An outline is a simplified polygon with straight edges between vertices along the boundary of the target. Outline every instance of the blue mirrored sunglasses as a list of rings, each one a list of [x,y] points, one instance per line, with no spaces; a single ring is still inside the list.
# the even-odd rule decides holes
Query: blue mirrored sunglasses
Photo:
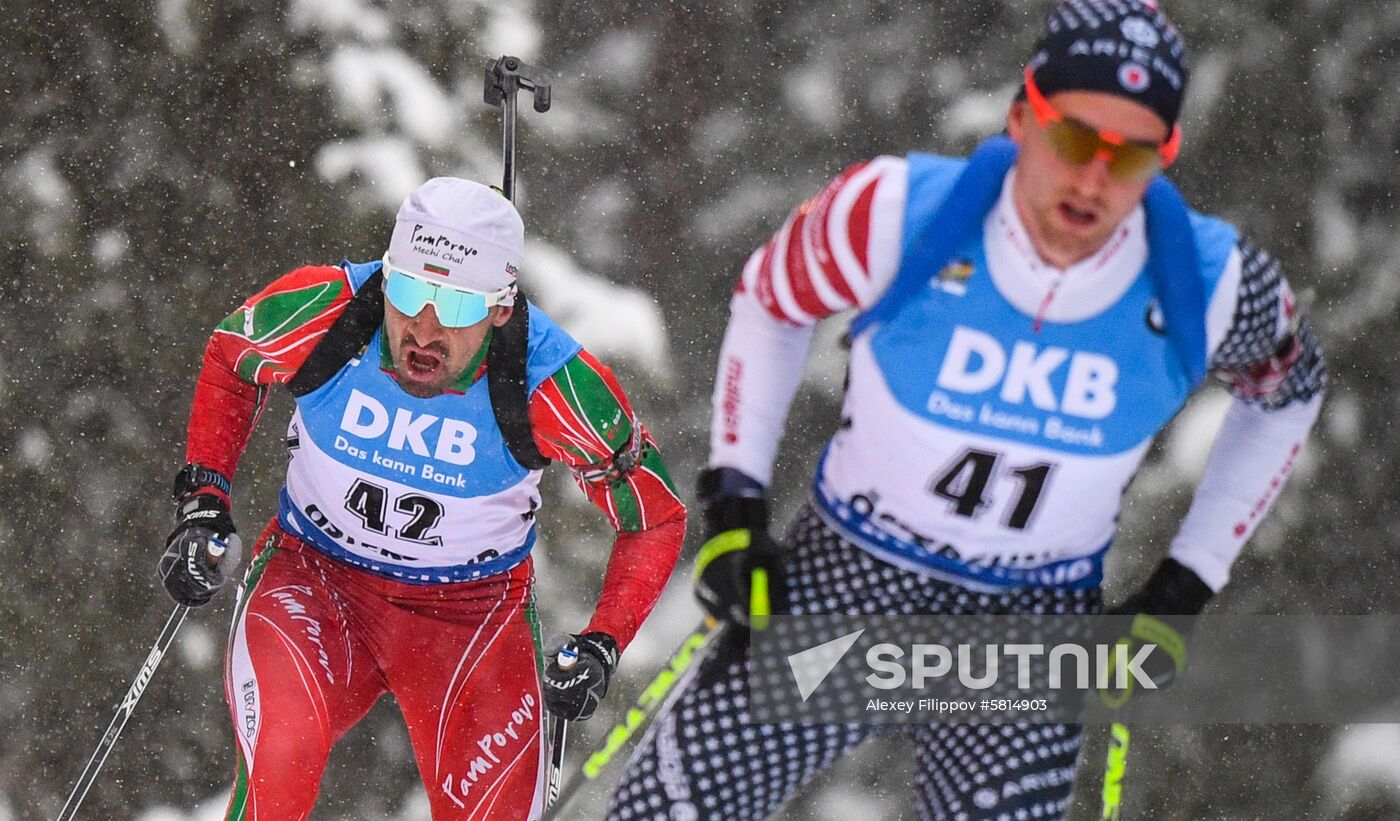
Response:
[[[464,290],[441,283],[432,282],[415,275],[388,265],[386,260],[384,267],[387,275],[385,291],[386,296],[395,309],[408,316],[417,316],[430,302],[434,307],[438,321],[442,326],[458,328],[470,326],[486,318],[490,307],[501,303],[508,294],[510,289],[484,294]]]

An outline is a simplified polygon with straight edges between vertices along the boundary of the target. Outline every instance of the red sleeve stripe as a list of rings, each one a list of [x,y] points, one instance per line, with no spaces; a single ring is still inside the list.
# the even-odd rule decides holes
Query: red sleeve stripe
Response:
[[[630,507],[626,515],[629,529],[635,525],[645,529],[654,526],[653,516],[672,516],[675,508],[682,507],[679,499],[661,476],[643,465],[625,477],[627,490],[604,483],[586,481],[578,471],[610,458],[620,443],[610,443],[589,420],[595,413],[610,417],[616,412],[633,418],[630,403],[613,373],[586,352],[581,352],[578,359],[555,374],[534,393],[529,410],[537,444],[545,455],[562,461],[573,469],[575,481],[588,499],[603,511],[615,529],[623,528],[623,514],[619,509],[617,492],[630,492],[635,515]],[[596,385],[580,384],[581,373],[573,369],[579,362],[598,377],[605,392],[600,392]],[[633,421],[633,435],[642,435],[654,448],[654,443],[645,429]]]
[[[298,321],[299,313],[295,313],[271,331],[256,339],[251,339],[240,333],[222,328],[216,328],[212,336],[223,346],[231,346],[226,352],[236,373],[246,357],[255,355],[265,360],[253,374],[254,381],[260,384],[284,382],[291,376],[310,353],[319,339],[325,335],[348,302],[348,296],[344,299],[338,299],[314,316],[303,321]],[[299,287],[275,291],[269,290],[246,302],[239,311],[248,310],[259,300],[271,295],[297,291]],[[276,333],[289,326],[293,326],[284,333]]]
[[[814,201],[813,212],[814,216],[812,228],[804,239],[811,248],[833,290],[837,295],[837,302],[832,306],[833,312],[855,305],[857,301],[853,290],[846,280],[846,276],[837,264],[833,248],[833,216],[836,224],[840,224],[840,212],[833,208],[839,197],[851,185],[853,178],[870,166],[869,162],[853,165],[844,171],[824,189]],[[854,275],[866,276],[863,268]]]
[[[855,305],[856,300],[844,278],[835,266],[829,250],[828,233],[823,212],[820,219],[809,218],[802,240],[802,251],[807,269],[812,272],[810,282],[817,296],[821,299],[823,306],[819,316],[823,318]]]
[[[307,265],[298,268],[274,281],[262,290],[247,299],[241,307],[248,307],[268,297],[300,291],[309,287],[320,284],[329,287],[344,287],[347,300],[352,294],[353,289],[347,272],[338,265]]]
[[[853,165],[826,186],[817,196],[800,206],[763,248],[748,259],[738,290],[750,293],[772,317],[799,325],[807,325],[860,303],[857,294],[868,290],[870,225],[877,186],[889,164],[870,162]]]
[[[615,531],[620,530],[621,517],[615,506],[614,498],[612,493],[607,493],[595,494],[588,488],[584,486],[585,496],[600,496],[605,506],[604,511],[609,520],[609,524],[613,527]]]
[[[647,513],[646,496],[647,496],[642,487],[635,472],[626,477],[627,483],[633,494],[638,512],[638,519],[645,528],[650,519]],[[612,499],[612,494],[609,494],[609,498]]]
[[[588,433],[586,424],[577,419],[567,402],[559,392],[559,387],[549,380],[536,391],[536,396],[547,413],[545,419],[539,420],[546,424],[536,426],[539,433],[547,437],[552,437],[591,456],[597,452],[597,437]],[[571,457],[567,460],[571,465],[575,457]]]
[[[871,208],[879,178],[877,177],[866,184],[856,199],[847,222],[849,243],[856,257],[856,261],[860,271],[865,272],[868,278],[869,266],[869,244],[871,217]],[[855,302],[854,295],[851,302]]]
[[[581,350],[578,355],[579,359],[588,365],[590,369],[594,371],[605,384],[621,409],[630,417],[634,415],[630,401],[613,371],[601,363],[588,350]]]
[[[298,344],[309,330],[319,326],[322,334],[343,311],[348,300],[337,300],[315,316],[299,323],[283,334],[269,333],[257,339],[251,339],[239,333],[221,328],[215,330],[215,335],[226,335],[242,340],[251,345],[266,346],[279,343],[287,339],[293,340],[287,346],[275,351],[269,351],[268,355],[284,352]],[[294,316],[285,321],[274,330],[279,330],[296,320]]]
[[[820,267],[814,263],[810,248],[810,234],[821,230],[819,219],[810,219],[809,204],[798,208],[792,216],[788,242],[784,252],[785,269],[788,273],[790,289],[799,308],[808,316],[818,319],[834,313],[840,307],[833,307],[823,293],[833,294]]]
[[[776,238],[768,242],[750,261],[752,273],[749,277],[751,286],[750,293],[769,314],[779,319],[791,321],[778,302],[774,289],[773,265],[776,254]]]
[[[872,202],[885,167],[884,163],[869,163],[853,170],[840,189],[834,192],[831,209],[831,217],[828,221],[828,235],[834,266],[852,293],[863,293],[870,279],[869,262],[869,243]]]
[[[594,444],[588,450],[599,458],[611,456],[615,446],[604,439],[580,412],[585,406],[585,402],[579,395],[571,372],[566,368],[561,370],[551,381],[556,384],[569,412],[568,424],[571,430],[582,428],[583,434]],[[623,413],[631,417],[631,411],[624,398],[620,398],[621,392],[615,381],[608,379],[610,372],[586,355],[580,355],[580,359],[600,378]],[[564,384],[559,384],[558,375],[563,375]],[[568,395],[563,394],[567,387]]]
[[[558,434],[559,438],[571,444],[590,456],[593,461],[610,457],[616,446],[606,441],[580,413],[585,404],[574,385],[572,375],[568,368],[563,368],[543,384],[536,393],[550,418],[539,420],[546,424],[536,426],[541,434]],[[632,414],[630,403],[611,370],[603,366],[588,351],[582,351],[578,357],[600,380],[619,409],[630,418]]]
[[[643,478],[647,478],[649,484],[654,485],[657,493],[665,498],[679,502],[679,498],[668,488],[665,482],[660,476],[650,469],[643,466],[639,466],[634,475],[634,481],[638,481]],[[638,494],[640,500],[643,494]]]
[[[772,292],[776,310],[774,315],[800,325],[809,325],[821,317],[808,312],[799,303],[795,293],[787,262],[790,255],[789,246],[794,240],[794,222],[797,215],[796,213],[785,222],[781,230],[770,242],[772,249],[770,256],[772,264],[768,270],[770,287]]]

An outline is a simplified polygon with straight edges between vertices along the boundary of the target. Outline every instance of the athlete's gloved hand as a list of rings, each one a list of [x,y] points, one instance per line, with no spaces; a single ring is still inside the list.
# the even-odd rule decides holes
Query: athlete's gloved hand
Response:
[[[165,550],[158,563],[158,571],[164,587],[173,600],[182,605],[196,607],[206,604],[223,585],[241,558],[241,541],[236,532],[225,496],[192,484],[193,466],[189,466],[176,477],[175,495],[178,501],[175,515],[176,527],[167,539]],[[221,489],[226,494],[227,482],[225,478]]]
[[[547,646],[542,686],[545,708],[561,718],[572,721],[582,721],[592,716],[607,691],[610,678],[617,666],[619,654],[617,643],[611,636],[601,631],[557,638]]]
[[[698,484],[698,493],[706,523],[706,541],[702,547],[696,564],[696,596],[714,618],[764,630],[775,603],[783,600],[787,551],[770,537],[768,530],[769,513],[762,484],[733,468],[714,468],[702,471]]]
[[[1187,653],[1187,640],[1195,620],[1213,595],[1213,591],[1197,574],[1170,557],[1161,563],[1143,587],[1122,603],[1108,611],[1108,615],[1133,616],[1128,628],[1116,641],[1127,645],[1128,658],[1134,658],[1142,644],[1156,645],[1139,667],[1158,688],[1166,687],[1184,672]],[[1130,676],[1126,688],[1099,691],[1105,705],[1115,708],[1125,705],[1135,689]]]

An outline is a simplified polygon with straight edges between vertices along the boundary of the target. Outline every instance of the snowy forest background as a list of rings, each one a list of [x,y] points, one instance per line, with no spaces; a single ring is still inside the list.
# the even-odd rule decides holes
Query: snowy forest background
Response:
[[[171,607],[155,576],[196,368],[208,330],[246,296],[292,266],[380,256],[399,200],[419,181],[440,173],[499,180],[499,113],[480,101],[485,59],[510,52],[555,71],[555,109],[541,116],[522,105],[519,200],[531,246],[522,279],[538,302],[618,370],[689,499],[705,454],[713,366],[738,265],[798,201],[851,161],[917,149],[960,154],[997,129],[1048,2],[891,2],[748,0],[727,4],[448,0],[7,0],[0,9],[0,414],[0,821],[54,817]],[[1332,392],[1306,458],[1212,613],[1393,613],[1400,586],[1396,549],[1397,426],[1400,256],[1393,192],[1400,168],[1400,96],[1395,93],[1400,4],[1296,0],[1169,4],[1194,51],[1184,159],[1171,174],[1197,207],[1235,220],[1281,258],[1310,309],[1330,362]],[[1400,814],[1400,726],[1175,727],[1135,733],[1124,818],[1381,820]],[[165,821],[220,818],[233,762],[219,661],[233,596],[193,614],[87,801],[82,817]],[[1218,388],[1199,398],[1174,426],[1132,488],[1108,585],[1112,599],[1142,580],[1162,553],[1185,507],[1225,400]],[[427,819],[403,725],[387,699],[335,751],[316,819]],[[609,543],[601,520],[557,467],[548,473],[538,569],[546,630],[578,629],[590,609]],[[892,738],[859,751],[783,812],[783,819],[910,819],[911,750]],[[782,512],[799,504],[815,450],[834,425],[843,362],[836,321],[821,338],[780,459],[776,492]],[[688,591],[697,527],[669,593],[627,657],[607,709],[572,735],[572,769],[699,616]],[[281,477],[280,437],[291,401],[277,396],[237,477],[235,517],[247,538],[270,516]],[[1075,818],[1091,818],[1105,739],[1091,731]],[[576,803],[579,818],[602,818],[601,791]]]

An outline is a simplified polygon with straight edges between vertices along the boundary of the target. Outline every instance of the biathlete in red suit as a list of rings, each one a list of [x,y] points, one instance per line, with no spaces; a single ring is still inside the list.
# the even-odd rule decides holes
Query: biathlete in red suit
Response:
[[[225,684],[237,741],[237,778],[227,819],[301,819],[309,816],[332,745],[386,692],[393,694],[404,716],[435,819],[536,819],[543,810],[543,709],[577,721],[592,714],[618,661],[670,577],[683,537],[686,515],[655,445],[611,372],[537,309],[514,297],[524,228],[510,201],[483,185],[442,177],[420,187],[403,203],[383,262],[300,268],[270,284],[221,323],[208,344],[190,418],[186,466],[176,479],[177,525],[159,565],[163,583],[176,601],[196,607],[213,597],[237,560],[239,542],[229,512],[230,482],[272,385],[287,385],[297,402],[287,435],[289,462],[278,513],[253,548],[227,648]],[[531,562],[544,459],[563,461],[618,532],[598,602],[590,623],[572,639],[581,657],[568,672],[541,661]]]

